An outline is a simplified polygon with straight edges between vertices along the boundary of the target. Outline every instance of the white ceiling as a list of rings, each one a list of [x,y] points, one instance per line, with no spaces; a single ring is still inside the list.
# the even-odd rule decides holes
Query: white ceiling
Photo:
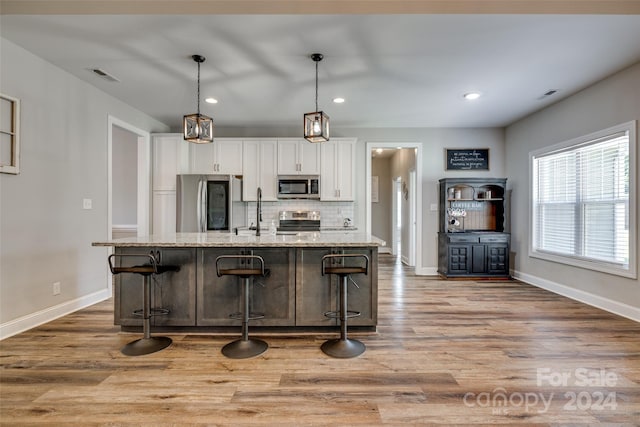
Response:
[[[308,55],[318,51],[326,56],[319,66],[319,107],[330,115],[334,127],[502,127],[588,86],[601,79],[640,60],[640,15],[510,15],[449,14],[391,15],[122,15],[1,15],[0,35],[119,99],[178,130],[184,114],[196,112],[196,66],[190,55],[199,53],[207,58],[201,69],[201,99],[211,95],[220,101],[215,106],[201,102],[202,113],[213,116],[217,126],[301,126],[303,113],[314,111],[314,64]],[[119,79],[118,83],[104,81],[88,70],[98,67]],[[479,90],[484,96],[473,102],[463,100],[463,93]],[[340,106],[330,101],[337,95],[347,99]],[[555,95],[543,97],[549,89],[559,90]]]

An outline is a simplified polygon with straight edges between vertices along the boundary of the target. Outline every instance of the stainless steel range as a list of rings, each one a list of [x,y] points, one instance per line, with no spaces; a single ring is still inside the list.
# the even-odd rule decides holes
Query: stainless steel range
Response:
[[[296,234],[300,232],[320,232],[320,211],[279,211],[279,225],[277,228],[277,233],[282,234]]]

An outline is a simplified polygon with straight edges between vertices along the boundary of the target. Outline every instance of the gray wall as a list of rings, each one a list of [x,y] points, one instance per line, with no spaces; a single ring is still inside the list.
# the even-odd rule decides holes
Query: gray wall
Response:
[[[371,231],[373,235],[383,240],[387,243],[386,247],[390,249],[392,242],[392,192],[391,157],[383,158],[372,158],[372,176],[378,176],[379,184],[379,202],[371,204],[371,212],[372,224]]]
[[[114,126],[112,136],[112,166],[113,170],[112,181],[112,221],[114,225],[137,225],[137,186],[138,154],[137,135],[130,132],[117,126]]]
[[[167,132],[167,127],[8,41],[0,38],[2,57],[0,64],[0,92],[21,99],[21,173],[17,175],[0,174],[0,324],[57,307],[61,304],[74,304],[93,295],[104,293],[107,288],[106,248],[92,248],[91,241],[108,239],[107,192],[107,146],[108,116],[112,115],[141,129],[153,132]],[[82,210],[83,198],[93,199],[93,210]],[[52,296],[52,283],[61,282],[62,294]]]
[[[640,309],[640,286],[638,280],[625,278],[529,257],[528,252],[529,239],[528,232],[530,191],[528,154],[532,151],[629,121],[640,119],[640,62],[578,93],[513,124],[506,129],[506,148],[508,184],[512,190],[511,210],[512,250],[515,256],[514,267],[517,274],[535,283],[544,283],[551,288],[556,287],[567,294],[577,296],[584,300],[592,300],[595,295],[594,303],[606,306],[609,300]],[[629,237],[638,242],[638,235]],[[640,212],[638,205],[635,212]],[[640,165],[640,160],[635,164]]]

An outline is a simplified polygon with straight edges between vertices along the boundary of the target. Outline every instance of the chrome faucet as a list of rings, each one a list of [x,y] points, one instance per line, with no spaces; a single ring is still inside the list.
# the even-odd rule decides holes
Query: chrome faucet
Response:
[[[256,215],[256,236],[260,236],[260,223],[262,220],[262,205],[261,207],[262,201],[262,191],[260,187],[258,187],[257,190],[257,194]]]

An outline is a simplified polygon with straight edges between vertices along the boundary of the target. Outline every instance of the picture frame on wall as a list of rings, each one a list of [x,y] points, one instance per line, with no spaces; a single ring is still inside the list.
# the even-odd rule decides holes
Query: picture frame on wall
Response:
[[[379,177],[377,176],[372,176],[371,179],[371,202],[376,203],[380,202],[379,201]]]
[[[463,149],[445,149],[445,154],[446,170],[489,170],[489,148],[467,148]]]

